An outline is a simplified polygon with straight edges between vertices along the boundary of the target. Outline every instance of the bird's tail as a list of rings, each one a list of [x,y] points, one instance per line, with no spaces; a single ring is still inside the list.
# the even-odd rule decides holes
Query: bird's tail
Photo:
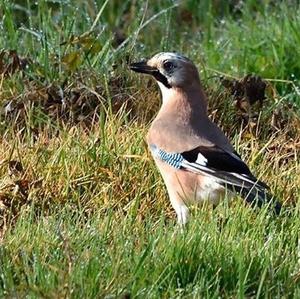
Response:
[[[272,211],[273,211],[275,215],[279,215],[281,211],[281,207],[282,207],[279,201],[277,200],[266,191],[268,190],[263,190],[260,188],[255,188],[255,186],[254,185],[251,189],[242,187],[240,186],[236,186],[228,184],[226,187],[232,191],[239,193],[244,199],[244,200],[252,206],[261,208],[262,206],[267,204]]]

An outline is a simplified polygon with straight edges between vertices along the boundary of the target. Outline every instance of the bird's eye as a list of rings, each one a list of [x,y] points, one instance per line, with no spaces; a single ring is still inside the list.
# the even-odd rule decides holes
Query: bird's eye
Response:
[[[168,71],[172,70],[175,66],[172,62],[168,61],[165,61],[163,64],[164,69],[167,71]]]

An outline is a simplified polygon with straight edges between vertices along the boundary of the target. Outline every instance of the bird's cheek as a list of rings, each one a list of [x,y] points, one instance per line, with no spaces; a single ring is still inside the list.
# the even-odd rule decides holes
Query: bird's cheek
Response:
[[[175,87],[179,87],[180,88],[184,86],[184,83],[181,77],[174,75],[173,76],[168,79],[168,80],[170,84],[171,85]]]

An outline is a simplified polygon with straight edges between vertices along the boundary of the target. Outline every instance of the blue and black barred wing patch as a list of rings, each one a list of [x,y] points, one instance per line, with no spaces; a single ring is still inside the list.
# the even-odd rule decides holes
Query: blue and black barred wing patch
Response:
[[[178,153],[169,153],[161,149],[160,149],[155,145],[150,145],[150,148],[152,153],[154,157],[158,158],[171,166],[177,169],[178,169],[182,168],[182,163],[184,159],[182,155]]]

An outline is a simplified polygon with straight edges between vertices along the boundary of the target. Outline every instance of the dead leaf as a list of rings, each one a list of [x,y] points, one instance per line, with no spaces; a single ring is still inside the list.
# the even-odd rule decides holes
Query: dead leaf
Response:
[[[39,180],[32,181],[30,184],[30,188],[34,188],[36,189],[41,188],[43,183],[43,179],[37,179]]]
[[[15,175],[21,175],[24,171],[22,164],[20,161],[12,160],[8,162],[8,166],[9,174],[10,176]]]
[[[185,8],[182,8],[179,12],[179,18],[180,22],[185,23],[188,25],[191,25],[193,22],[194,18],[194,14],[189,10]]]
[[[21,180],[17,180],[15,181],[15,185],[22,195],[27,197],[28,194],[27,194],[31,183],[30,180],[22,179]]]
[[[237,110],[239,115],[241,115],[244,121],[248,124],[253,117],[252,112],[252,107],[257,101],[259,104],[259,110],[261,110],[263,106],[263,102],[266,97],[265,94],[267,83],[263,81],[261,77],[250,74],[246,75],[246,76],[239,80],[225,78],[221,77],[221,82],[224,87],[229,90],[230,94],[233,96]]]
[[[30,59],[20,57],[15,50],[9,50],[11,51],[6,50],[2,50],[0,53],[0,74],[2,74],[5,76],[9,76],[17,72],[17,71],[21,71],[25,69],[28,64],[30,63]]]
[[[251,106],[255,104],[257,102],[259,102],[260,106],[262,109],[263,101],[265,98],[265,92],[267,84],[261,78],[261,77],[253,75],[247,75],[242,79],[242,83],[244,87],[245,91],[245,95],[247,99]]]

